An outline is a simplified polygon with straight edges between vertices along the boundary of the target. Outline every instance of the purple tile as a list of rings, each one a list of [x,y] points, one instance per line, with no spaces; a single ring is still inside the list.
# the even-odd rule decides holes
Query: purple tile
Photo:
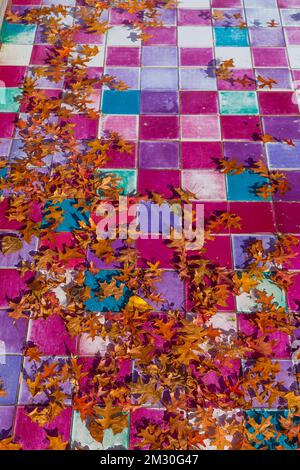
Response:
[[[241,163],[246,164],[250,164],[261,159],[264,159],[264,145],[260,142],[224,142],[224,156],[230,159],[237,159]]]
[[[177,66],[178,62],[177,47],[169,46],[146,46],[142,48],[142,66]]]
[[[271,143],[266,146],[269,164],[271,169],[300,169],[300,141],[294,141],[294,146],[289,146],[285,144],[281,143]]]
[[[24,240],[21,241],[22,245],[21,249],[15,252],[3,254],[0,250],[0,267],[15,267],[19,265],[22,260],[27,261],[31,261],[33,255],[37,249],[37,244],[38,242],[37,237],[32,237],[30,243],[28,243]],[[18,240],[18,236],[14,233],[6,232],[0,232],[0,243],[4,237],[12,236]]]
[[[139,68],[130,67],[124,68],[126,67],[107,67],[105,70],[105,74],[110,75],[116,77],[116,79],[123,81],[129,88],[135,89],[139,89],[140,87],[140,77]]]
[[[277,82],[277,83],[272,85],[272,90],[277,89],[292,89],[292,83],[291,76],[290,72],[288,68],[258,68],[260,69],[256,69],[256,77],[260,76],[264,78],[264,79],[268,79],[272,78],[273,80]],[[264,90],[268,90],[268,87],[265,87]],[[257,84],[260,85],[260,83]]]
[[[0,356],[0,379],[2,380],[4,389],[6,393],[4,396],[0,396],[0,405],[13,405],[16,403],[20,372],[21,370],[22,356],[18,355],[7,355],[5,356]]]
[[[162,89],[165,90],[178,90],[178,70],[175,68],[156,68],[142,68],[141,77],[141,89],[156,90]]]
[[[3,439],[7,438],[11,433],[13,426],[14,417],[15,413],[15,407],[13,406],[0,406],[0,440]]]
[[[27,328],[28,322],[24,317],[16,321],[9,317],[9,310],[0,310],[0,348],[4,353],[9,354],[20,354],[23,350],[24,343],[26,340]]]
[[[253,261],[249,256],[247,252],[247,248],[251,246],[251,244],[258,240],[262,241],[263,247],[266,252],[271,251],[274,246],[275,238],[274,236],[266,235],[256,235],[234,235],[232,238],[233,249],[234,263],[234,269],[246,269],[249,263]]]
[[[277,139],[285,139],[300,140],[300,117],[284,116],[275,116],[273,117],[263,117],[264,129],[265,133],[271,135]]]
[[[166,91],[162,92],[150,91],[142,91],[141,96],[141,114],[178,114],[178,93],[174,91]]]
[[[283,195],[281,195],[277,193],[273,196],[276,201],[278,200],[285,201],[300,201],[300,186],[299,184],[300,172],[288,171],[289,172],[284,172],[285,175],[289,184],[289,190]],[[300,167],[300,163],[299,161],[299,165]]]
[[[179,146],[178,142],[140,142],[140,149],[139,160],[141,168],[178,168],[179,162]]]
[[[254,28],[249,28],[251,46],[256,47],[260,47],[269,46],[276,47],[285,46],[285,42],[283,30],[282,28],[258,28],[252,27]]]

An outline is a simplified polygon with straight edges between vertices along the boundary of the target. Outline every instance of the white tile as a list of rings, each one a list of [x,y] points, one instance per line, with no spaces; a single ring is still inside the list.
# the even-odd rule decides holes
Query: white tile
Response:
[[[136,32],[127,28],[123,26],[114,26],[108,31],[107,44],[110,46],[140,46],[142,42],[138,39],[136,39]]]
[[[205,8],[210,8],[210,0],[179,0],[179,7],[182,8],[198,8],[196,9]]]
[[[215,52],[216,60],[221,61],[233,59],[234,60],[234,64],[236,68],[252,68],[251,51],[249,47],[216,47]]]
[[[208,26],[178,26],[178,45],[182,47],[195,47],[200,48],[213,47],[213,38],[212,27]]]
[[[289,46],[291,47],[287,47],[287,50],[291,68],[299,69],[300,67],[300,47],[298,46],[292,47],[294,46]]]
[[[31,45],[24,45],[6,44],[2,44],[0,52],[0,65],[8,65],[25,66],[29,65],[33,46]]]
[[[196,171],[194,170],[183,170],[182,173],[182,186],[184,190],[190,191],[196,195],[197,200],[226,200],[226,189],[225,176],[221,174],[207,170]]]

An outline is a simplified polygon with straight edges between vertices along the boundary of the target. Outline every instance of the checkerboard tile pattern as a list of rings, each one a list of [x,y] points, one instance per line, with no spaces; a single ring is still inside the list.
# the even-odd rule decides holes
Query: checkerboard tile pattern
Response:
[[[292,233],[300,237],[300,127],[299,96],[296,91],[300,89],[300,0],[182,0],[177,9],[163,12],[164,26],[154,31],[152,37],[146,41],[135,40],[117,11],[111,11],[109,17],[112,28],[106,35],[78,35],[78,44],[97,44],[99,52],[90,64],[90,76],[100,76],[102,72],[114,75],[128,84],[129,90],[124,92],[95,89],[93,96],[94,106],[104,111],[98,123],[81,114],[76,117],[76,137],[83,140],[94,138],[111,129],[119,132],[133,144],[133,151],[121,159],[117,154],[107,171],[112,170],[121,177],[127,194],[149,190],[169,196],[171,185],[193,191],[208,211],[226,209],[242,217],[242,228],[220,234],[214,247],[208,253],[219,265],[231,269],[244,269],[242,244],[250,237],[261,239],[267,247],[275,232]],[[43,403],[46,397],[30,398],[24,377],[31,376],[38,365],[22,357],[24,340],[34,341],[45,354],[44,361],[53,361],[56,357],[63,363],[72,354],[78,355],[84,365],[106,346],[99,338],[93,342],[84,336],[74,340],[69,337],[60,319],[54,316],[46,320],[30,321],[22,320],[15,324],[7,316],[7,297],[16,297],[24,288],[24,281],[15,269],[20,260],[29,259],[40,240],[34,239],[17,253],[0,256],[0,375],[9,394],[0,398],[0,429],[4,435],[13,429],[25,448],[45,449],[46,445],[46,431],[57,428],[63,439],[96,449],[101,447],[90,435],[69,401],[61,415],[43,431],[30,420],[24,410],[27,405]],[[1,33],[0,66],[0,156],[9,162],[21,153],[13,122],[20,110],[14,99],[19,94],[20,84],[34,65],[44,66],[48,49],[38,28],[34,26],[14,25],[4,22]],[[262,178],[249,172],[234,176],[217,173],[212,158],[236,158],[242,163],[263,158],[271,169],[284,171],[293,189],[283,196],[264,201],[253,192],[252,187]],[[174,270],[162,243],[154,240],[138,242],[142,257],[149,260],[160,259],[164,272],[160,288],[167,300],[177,308],[187,307],[184,288]],[[299,366],[295,350],[299,343],[299,328],[291,338],[283,334],[273,356],[281,365],[280,380],[288,391],[297,389],[296,371]],[[252,300],[248,295],[242,295],[214,319],[225,330],[255,335],[249,324]],[[162,411],[157,408],[138,410],[132,414],[128,430],[115,436],[110,433],[105,434],[103,447],[133,447],[135,440],[134,425],[141,417],[150,415],[159,421]],[[296,285],[287,296],[266,278],[262,281],[267,292],[273,293],[277,302],[294,312],[297,324],[299,305],[300,274],[296,274]],[[268,410],[268,405],[252,402],[253,411],[241,412],[241,418],[248,427],[251,416],[258,420],[269,414],[276,423],[286,413],[279,402],[273,410]],[[249,84],[246,89],[239,82],[230,83],[216,77],[215,70],[221,60],[234,59],[236,77],[248,76]],[[0,236],[18,231],[18,223],[6,220],[3,215],[5,200],[0,203]],[[21,11],[32,5],[49,5],[47,0],[12,0],[13,11]],[[61,93],[65,85],[41,79],[38,86],[53,95]],[[71,238],[70,225],[66,219],[56,234],[58,244]],[[277,83],[271,90],[258,88],[256,79],[259,75],[274,78]],[[76,19],[76,0],[62,0],[56,3],[67,5],[70,11],[67,20],[69,24]],[[249,357],[246,362],[236,364],[231,374],[238,374],[251,368],[256,358]],[[278,142],[263,144],[258,137],[263,133],[275,136]],[[92,297],[87,309],[100,312],[103,306]],[[120,373],[132,374],[132,365],[124,362]],[[279,143],[283,139],[293,139],[295,147]],[[114,276],[114,271],[100,271],[99,276]],[[298,272],[300,265],[299,256],[294,261],[293,269]],[[239,21],[245,22],[248,26],[240,30]]]

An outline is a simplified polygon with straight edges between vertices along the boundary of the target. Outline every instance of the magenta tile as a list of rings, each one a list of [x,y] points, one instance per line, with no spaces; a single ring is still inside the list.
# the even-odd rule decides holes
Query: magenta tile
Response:
[[[63,442],[69,442],[70,438],[70,434],[72,414],[72,408],[68,407],[62,410],[60,414],[49,423],[47,423],[43,426],[39,426],[39,424],[33,421],[28,414],[35,408],[18,407],[16,412],[15,433],[16,438],[22,446],[23,450],[46,450],[50,443],[47,437],[48,435],[53,437],[60,436]]]
[[[218,89],[221,90],[235,91],[256,90],[256,83],[254,75],[253,70],[249,69],[240,69],[235,71],[234,69],[233,78],[228,80],[223,80],[217,79],[218,85]]]
[[[300,203],[276,202],[274,205],[275,215],[277,223],[278,231],[284,233],[300,233]]]
[[[260,109],[261,114],[270,114],[274,115],[281,114],[281,115],[288,114],[294,115],[295,114],[299,114],[299,108],[297,102],[295,104],[294,93],[290,92],[281,92],[278,91],[274,92],[261,92],[257,93]]]
[[[145,31],[146,34],[151,36],[150,38],[144,41],[143,40],[144,45],[176,45],[176,28],[174,27],[164,27],[160,28],[147,28]]]
[[[178,188],[180,185],[180,172],[175,170],[148,170],[140,169],[138,177],[138,191],[143,194],[145,194],[149,191],[158,193],[163,195],[164,197],[169,198],[172,196],[172,188]]]
[[[26,292],[27,288],[26,281],[32,278],[32,274],[28,273],[21,277],[19,271],[15,269],[0,269],[0,307],[7,307],[10,300],[16,301],[22,293]]]
[[[216,114],[218,111],[218,96],[217,92],[211,91],[180,91],[180,109],[182,114],[194,114],[192,115],[201,114]]]
[[[216,167],[215,159],[222,159],[222,147],[221,142],[181,142],[182,167],[185,169],[217,168]]]
[[[28,341],[33,342],[44,355],[68,355],[76,353],[76,338],[71,338],[67,331],[62,318],[57,315],[53,315],[45,319],[41,319],[30,321],[28,335]]]
[[[285,49],[283,48],[273,48],[253,48],[252,51],[254,63],[254,66],[259,67],[288,67],[288,61]]]
[[[140,64],[140,49],[135,47],[111,47],[113,46],[107,48],[107,52],[106,65],[109,66],[123,66],[138,67]]]
[[[140,117],[140,136],[141,140],[172,139],[177,139],[179,130],[178,127],[178,117],[174,116],[147,116],[145,115]]]
[[[23,83],[24,77],[26,73],[26,67],[22,66],[0,66],[0,86],[3,87],[18,87]]]
[[[165,240],[157,239],[159,240],[151,239],[138,239],[136,245],[138,250],[140,254],[140,258],[138,261],[139,266],[144,268],[148,266],[148,261],[155,264],[158,260],[160,263],[158,268],[165,269],[171,269],[173,266],[173,261],[172,263],[173,255],[172,250],[168,247]]]
[[[180,48],[180,66],[207,66],[212,63],[213,57],[213,48]]]
[[[211,14],[210,10],[183,9],[179,8],[178,13],[178,25],[211,25]]]
[[[14,134],[14,125],[16,121],[17,117],[17,114],[11,113],[1,113],[1,119],[0,134],[0,138],[12,138]]]
[[[262,132],[259,116],[221,116],[221,126],[222,130],[223,138],[227,140],[249,140],[247,141],[259,140]]]
[[[275,359],[291,359],[291,352],[290,339],[287,333],[281,331],[277,331],[270,333],[266,332],[264,335],[262,331],[258,326],[259,322],[259,315],[253,314],[242,314],[238,313],[238,326],[240,335],[244,342],[249,344],[250,351],[245,353],[248,359],[256,359],[260,357],[269,357]],[[266,350],[263,347],[263,343],[270,345],[270,352],[266,354]],[[253,341],[258,346],[254,349],[251,345]],[[262,344],[258,341],[263,340]]]
[[[235,214],[240,217],[240,228],[232,228],[230,233],[273,233],[275,229],[272,204],[265,202],[230,202],[228,208],[229,212]]]
[[[93,139],[97,137],[98,125],[98,120],[90,118],[88,116],[82,114],[74,115],[67,122],[74,125],[74,135],[76,139]]]

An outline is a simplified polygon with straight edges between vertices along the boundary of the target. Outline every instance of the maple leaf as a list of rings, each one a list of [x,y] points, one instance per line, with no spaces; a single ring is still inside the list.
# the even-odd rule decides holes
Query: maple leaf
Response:
[[[244,292],[248,293],[258,285],[258,281],[252,278],[248,273],[244,272],[237,274],[236,272],[233,277],[233,281],[237,290],[238,291],[242,290]]]
[[[12,437],[8,437],[10,438],[7,438],[0,440],[0,450],[9,450],[9,451],[13,450],[13,451],[17,450],[21,450],[22,448],[20,444],[13,442],[13,438]]]
[[[60,435],[56,436],[52,436],[48,434],[47,437],[47,438],[49,441],[48,450],[66,450],[67,447],[69,443],[67,442],[69,441],[63,441],[62,436]]]
[[[40,362],[42,353],[39,349],[38,346],[29,346],[31,347],[27,347],[24,354],[25,354],[25,356],[29,358],[29,362],[34,361]]]
[[[21,249],[23,245],[22,240],[16,236],[6,236],[2,238],[1,245],[1,250],[4,255],[13,253],[17,252]]]
[[[271,78],[265,79],[261,76],[259,74],[258,79],[259,83],[260,82],[259,88],[262,89],[266,87],[266,86],[270,89],[272,89],[274,84],[277,84],[278,82]]]

